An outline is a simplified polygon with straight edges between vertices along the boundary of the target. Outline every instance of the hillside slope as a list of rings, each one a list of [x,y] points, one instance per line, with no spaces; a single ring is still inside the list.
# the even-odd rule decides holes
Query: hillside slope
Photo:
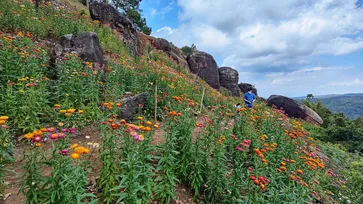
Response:
[[[315,98],[311,100],[316,103],[319,99],[323,104],[325,106],[332,111],[336,113],[342,113],[346,116],[351,119],[354,119],[359,117],[363,117],[363,94],[339,94],[333,95],[319,96],[315,96]],[[297,97],[296,100],[303,100],[307,97]]]
[[[268,108],[264,103],[257,103],[254,109],[235,109],[234,104],[242,99],[224,95],[176,63],[162,52],[150,48],[140,57],[133,56],[112,29],[91,20],[85,13],[54,3],[42,4],[38,14],[33,8],[33,4],[26,0],[2,0],[0,10],[0,91],[1,95],[0,112],[0,193],[6,198],[7,186],[17,188],[27,203],[179,203],[182,197],[179,189],[185,189],[184,196],[189,195],[186,203],[334,203],[362,203],[363,181],[360,171],[362,158],[345,153],[334,146],[317,141],[304,129],[302,121],[291,120],[280,110]],[[97,34],[102,46],[107,65],[103,66],[82,60],[73,53],[67,54],[51,64],[50,53],[55,41],[65,34],[75,34],[91,30]],[[125,110],[122,98],[146,92],[149,96],[146,103],[137,105],[134,119],[127,121],[120,117],[120,112]],[[14,170],[20,178],[14,180],[14,175],[4,169]],[[4,202],[12,203],[13,195]],[[92,142],[86,138],[92,137]]]

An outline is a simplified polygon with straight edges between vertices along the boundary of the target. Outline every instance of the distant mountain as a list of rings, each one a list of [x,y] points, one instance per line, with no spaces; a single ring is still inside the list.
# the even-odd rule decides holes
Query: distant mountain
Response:
[[[342,113],[348,117],[348,118],[353,119],[358,117],[362,117],[363,119],[363,93],[349,93],[347,94],[336,94],[324,95],[314,96],[313,102],[314,101],[315,103],[318,99],[319,100],[328,108],[333,112]],[[307,98],[305,97],[296,97],[293,99],[298,100],[302,100]]]

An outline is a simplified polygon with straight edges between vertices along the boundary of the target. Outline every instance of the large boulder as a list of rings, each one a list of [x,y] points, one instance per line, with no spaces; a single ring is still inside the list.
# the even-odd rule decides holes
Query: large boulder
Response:
[[[137,55],[141,54],[140,48],[140,44],[136,28],[133,22],[128,18],[119,12],[112,6],[106,3],[92,2],[89,7],[91,17],[93,20],[97,20],[103,23],[110,24],[110,27],[114,29],[119,32],[119,38],[125,43],[129,46],[133,54]]]
[[[140,106],[144,107],[148,97],[148,93],[147,92],[143,92],[143,93],[133,96],[131,96],[124,98],[120,101],[121,105],[121,110],[119,114],[119,117],[126,120],[131,120],[134,118],[135,114],[137,114],[140,108]]]
[[[144,50],[147,46],[151,46],[166,53],[169,56],[180,65],[186,68],[190,67],[189,66],[185,58],[180,49],[171,43],[166,40],[162,38],[157,38],[150,36],[143,34],[145,33],[138,32],[138,36],[140,41],[141,46],[140,50]]]
[[[154,42],[154,47],[165,52],[166,53],[179,64],[187,68],[188,67],[189,67],[187,62],[180,49],[168,41],[162,38],[157,38]]]
[[[271,95],[267,100],[267,104],[268,106],[272,106],[274,105],[278,108],[283,108],[283,109],[288,116],[302,119],[306,121],[314,124],[319,125],[323,124],[323,120],[321,118],[318,114],[308,107],[304,105],[299,102],[287,97],[279,95]]]
[[[66,53],[75,53],[83,60],[89,62],[96,62],[100,64],[104,64],[103,51],[100,44],[97,34],[93,32],[83,32],[75,35],[69,34],[61,37],[59,41],[53,49],[52,54],[52,61],[55,62],[55,59],[62,56]]]
[[[205,53],[206,52],[197,51],[187,57],[187,61],[191,72],[197,75],[207,82],[210,86],[216,89],[220,89],[219,74],[218,67],[216,62],[213,57],[209,54]]]
[[[223,88],[224,87],[230,91],[231,91],[232,95],[235,96],[239,97],[240,95],[240,90],[238,86],[239,75],[238,71],[230,67],[222,67],[218,69],[219,73],[219,78],[220,84]]]
[[[242,93],[246,93],[250,87],[251,89],[252,87],[252,92],[257,96],[258,96],[257,91],[257,90],[253,85],[246,83],[242,83],[238,84],[238,86],[242,92]]]

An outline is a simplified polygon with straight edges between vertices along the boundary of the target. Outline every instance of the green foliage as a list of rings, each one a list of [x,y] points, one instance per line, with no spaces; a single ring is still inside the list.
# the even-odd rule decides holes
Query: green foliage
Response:
[[[142,17],[139,11],[137,10],[131,9],[126,12],[127,17],[131,19],[137,26],[137,30],[144,33],[144,34],[149,35],[150,35],[152,31],[151,27],[148,27],[146,24],[146,19]]]
[[[322,118],[324,122],[321,128],[313,126],[306,124],[307,129],[315,136],[319,139],[323,141],[330,142],[343,145],[345,149],[351,152],[359,151],[362,152],[363,148],[363,119],[359,118],[351,120],[346,117],[341,113],[336,113],[332,112],[327,108],[323,104],[320,100],[314,103],[306,99],[303,103],[318,113]]]
[[[183,46],[181,49],[182,52],[184,56],[188,56],[192,54],[193,52],[197,51],[197,47],[193,44],[192,43],[191,47],[187,46]]]

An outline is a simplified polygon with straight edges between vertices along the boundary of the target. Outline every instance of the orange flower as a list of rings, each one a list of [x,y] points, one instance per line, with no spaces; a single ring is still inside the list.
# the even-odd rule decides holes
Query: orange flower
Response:
[[[69,109],[68,108],[67,113],[73,113],[77,110],[73,108]]]
[[[1,115],[0,120],[4,120],[5,121],[9,119],[9,117],[7,116],[2,116]]]
[[[80,154],[76,153],[72,153],[70,156],[71,158],[75,160],[79,158],[80,156]]]
[[[220,144],[222,144],[223,143],[221,139],[219,139],[218,142]]]
[[[141,121],[141,120],[144,118],[140,116],[136,118],[138,119],[137,120]]]
[[[72,149],[76,148],[78,145],[77,143],[73,144],[69,147]]]
[[[69,117],[73,114],[69,113],[65,113],[66,118],[67,117]]]
[[[296,174],[303,174],[303,171],[300,169],[299,168],[296,172],[298,173]]]
[[[146,124],[147,125],[152,125],[152,122],[151,121],[147,121]]]
[[[286,166],[286,163],[284,162],[280,162],[281,167],[282,166]]]
[[[0,120],[0,125],[1,125],[5,124],[5,120]]]
[[[123,119],[119,121],[121,122],[119,123],[126,124],[126,120]]]
[[[24,138],[28,139],[32,139],[34,136],[34,134],[30,133],[27,134],[26,135],[25,133]]]
[[[260,184],[259,179],[258,181],[257,179],[253,181],[255,185],[259,185]]]
[[[54,107],[58,109],[62,106],[59,104],[55,104]]]
[[[39,143],[38,141],[36,144],[35,142],[35,147],[40,147],[41,145],[40,141]]]
[[[291,175],[288,177],[292,180],[296,180],[296,176],[292,175]]]
[[[290,160],[291,163],[296,163],[296,161],[294,160]]]
[[[84,112],[84,110],[78,110],[79,115],[80,114],[83,114]]]
[[[159,127],[156,123],[153,127],[156,129]]]

